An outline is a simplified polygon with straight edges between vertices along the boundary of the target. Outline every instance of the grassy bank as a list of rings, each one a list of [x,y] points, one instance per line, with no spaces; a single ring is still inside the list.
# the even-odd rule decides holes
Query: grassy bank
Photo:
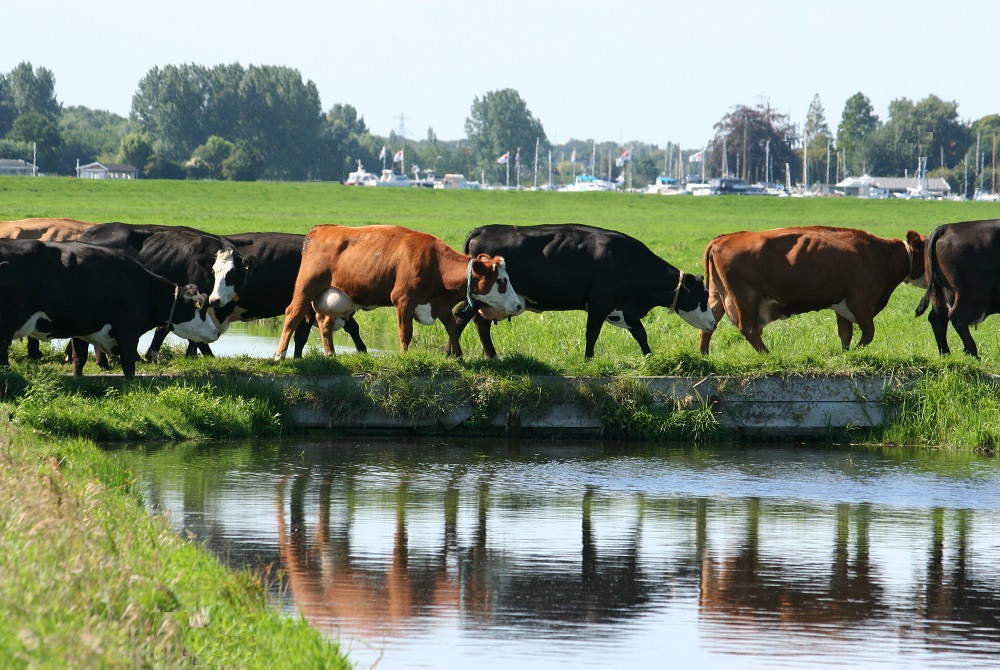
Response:
[[[4,603],[4,615],[0,620],[0,654],[5,667],[162,668],[224,667],[259,668],[284,667],[348,667],[338,650],[301,620],[287,618],[268,608],[265,587],[258,575],[225,569],[207,551],[174,534],[165,519],[148,516],[128,474],[89,441],[70,439],[52,443],[5,424],[0,442],[0,596]]]

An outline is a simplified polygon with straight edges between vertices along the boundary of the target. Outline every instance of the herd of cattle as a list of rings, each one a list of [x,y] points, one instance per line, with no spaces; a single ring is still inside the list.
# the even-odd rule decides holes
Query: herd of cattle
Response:
[[[666,307],[700,331],[700,352],[707,354],[715,327],[724,313],[757,351],[767,352],[760,333],[769,322],[809,311],[833,309],[843,349],[849,348],[857,323],[862,347],[874,339],[874,320],[898,285],[906,282],[927,289],[915,313],[927,311],[940,353],[948,354],[947,327],[950,321],[970,356],[979,353],[968,329],[1000,309],[1000,219],[941,225],[927,237],[910,230],[904,240],[882,238],[860,230],[818,226],[724,234],[710,241],[704,252],[704,277],[684,273],[652,252],[642,242],[619,232],[575,224],[526,226],[486,225],[469,233],[462,254],[434,236],[396,226],[317,226],[306,235],[261,232],[221,237],[187,227],[83,222],[71,219],[30,219],[0,223],[0,364],[7,365],[11,341],[29,337],[28,357],[39,358],[37,339],[70,338],[67,354],[79,376],[93,344],[102,368],[113,355],[127,378],[134,376],[140,335],[157,330],[145,358],[153,361],[168,331],[189,341],[188,355],[211,354],[209,346],[236,321],[286,316],[274,360],[283,359],[294,336],[294,356],[300,357],[313,325],[319,329],[326,354],[333,353],[332,332],[344,328],[360,352],[366,351],[354,313],[385,306],[396,307],[402,351],[411,343],[414,319],[427,326],[440,319],[448,334],[448,353],[462,356],[459,338],[467,323],[474,320],[486,356],[497,356],[491,337],[491,325],[526,311],[583,310],[587,312],[585,356],[591,357],[604,322],[629,330],[644,354],[651,353],[642,319],[656,306]]]

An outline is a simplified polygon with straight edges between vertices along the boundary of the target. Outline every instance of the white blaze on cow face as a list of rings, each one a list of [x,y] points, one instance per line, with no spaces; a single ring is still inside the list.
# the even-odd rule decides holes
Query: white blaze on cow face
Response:
[[[218,250],[213,267],[214,285],[213,290],[209,297],[209,304],[218,307],[224,306],[233,300],[236,296],[236,287],[226,284],[226,278],[229,273],[236,269],[236,261],[233,249]]]
[[[173,332],[180,338],[197,342],[211,343],[216,341],[221,335],[219,328],[215,325],[214,320],[208,316],[205,312],[199,311],[194,312],[193,318],[187,321],[173,321],[174,328]]]
[[[677,309],[676,313],[685,321],[699,330],[708,331],[713,331],[717,325],[715,317],[711,309],[699,306],[698,309],[687,311],[688,310]]]
[[[480,301],[502,313],[504,317],[517,315],[523,312],[525,308],[524,302],[519,297],[510,283],[509,275],[506,270],[505,263],[501,261],[497,266],[498,274],[497,280],[493,285],[488,293],[482,294],[472,294]],[[496,314],[494,311],[489,313]]]

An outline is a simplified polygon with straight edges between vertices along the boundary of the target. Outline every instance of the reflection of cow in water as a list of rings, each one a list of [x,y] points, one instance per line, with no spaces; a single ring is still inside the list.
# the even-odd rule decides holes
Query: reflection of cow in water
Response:
[[[706,501],[701,501],[696,524],[696,548],[701,557],[700,594],[700,613],[710,618],[722,617],[728,624],[758,622],[765,625],[772,625],[776,620],[793,629],[821,626],[848,624],[869,619],[886,608],[882,602],[882,588],[871,572],[868,538],[869,510],[867,506],[838,505],[838,520],[830,572],[826,581],[817,580],[815,569],[808,568],[796,577],[796,565],[762,556],[759,529],[761,501],[754,499],[747,503],[746,531],[738,553],[721,559],[711,556],[708,550]],[[853,519],[856,530],[856,544],[852,559],[848,533]],[[738,635],[746,633],[739,626],[725,629],[727,633]]]
[[[277,492],[280,563],[297,606],[311,624],[322,629],[347,625],[360,637],[386,636],[414,626],[418,617],[457,614],[513,625],[537,626],[540,620],[555,625],[583,621],[600,621],[638,612],[637,606],[649,600],[649,581],[638,567],[638,527],[631,545],[618,554],[600,557],[595,539],[590,514],[592,491],[583,498],[581,569],[567,569],[538,556],[539,563],[510,574],[506,554],[488,548],[487,536],[490,496],[489,483],[480,482],[477,492],[478,503],[471,543],[462,548],[458,542],[459,472],[444,493],[443,542],[437,550],[428,554],[410,547],[407,512],[408,479],[401,478],[395,490],[396,510],[391,559],[386,563],[376,563],[359,555],[352,546],[352,517],[340,523],[331,520],[330,511],[335,478],[326,474],[319,485],[319,511],[316,529],[307,528],[306,494],[309,481],[308,474],[282,481]],[[351,477],[340,479],[347,499],[356,497]],[[291,509],[286,519],[284,507],[286,498]]]

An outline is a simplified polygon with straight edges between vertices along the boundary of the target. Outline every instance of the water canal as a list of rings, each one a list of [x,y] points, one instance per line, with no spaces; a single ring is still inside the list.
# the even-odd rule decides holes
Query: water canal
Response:
[[[148,504],[232,565],[280,568],[282,577],[272,588],[277,604],[339,641],[359,668],[592,668],[623,667],[768,668],[780,667],[965,668],[1000,666],[1000,465],[997,460],[932,453],[880,453],[792,444],[702,448],[638,444],[306,438],[274,441],[146,446],[117,452],[136,472]]]

